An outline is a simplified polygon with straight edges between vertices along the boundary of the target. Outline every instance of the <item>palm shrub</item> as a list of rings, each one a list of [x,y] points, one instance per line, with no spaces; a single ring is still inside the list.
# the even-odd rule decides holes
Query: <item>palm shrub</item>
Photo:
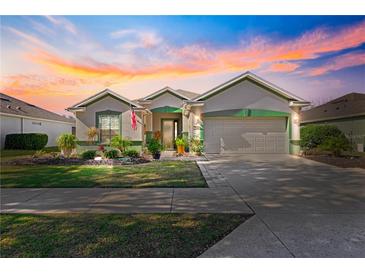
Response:
[[[121,135],[117,135],[113,137],[112,138],[110,143],[111,147],[113,147],[119,149],[122,153],[130,146],[132,145],[132,142],[128,139],[123,138]]]
[[[75,149],[77,144],[77,138],[73,134],[67,133],[63,133],[65,134],[61,134],[57,139],[57,145],[64,155],[64,156],[69,157],[71,154],[73,149]]]
[[[87,134],[89,142],[91,143],[95,142],[95,140],[98,134],[98,129],[94,127],[90,127],[92,128],[89,128]]]
[[[104,156],[107,158],[112,159],[117,158],[119,155],[119,150],[115,149],[110,149],[112,150],[108,150],[104,152]]]
[[[159,140],[154,138],[148,142],[147,147],[148,151],[152,154],[155,159],[158,159],[161,151],[163,148],[163,147]]]
[[[193,138],[190,140],[190,144],[191,150],[192,151],[198,154],[199,155],[201,155],[204,149],[204,147],[202,141],[198,138]]]

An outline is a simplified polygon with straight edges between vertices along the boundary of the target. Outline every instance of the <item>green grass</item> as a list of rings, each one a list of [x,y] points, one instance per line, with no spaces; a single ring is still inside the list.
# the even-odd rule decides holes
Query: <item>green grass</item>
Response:
[[[0,244],[1,257],[196,257],[233,230],[247,218],[243,215],[235,214],[56,214],[50,215],[10,214],[0,214],[1,237]]]
[[[111,187],[134,188],[159,187],[207,187],[205,180],[201,173],[199,168],[195,162],[191,161],[155,161],[146,164],[119,166],[89,166],[81,165],[59,166],[34,165],[24,166],[2,166],[0,173],[1,177],[1,187],[11,188],[12,187],[34,187],[38,188],[49,187]]]
[[[1,160],[7,160],[19,157],[20,156],[29,156],[33,155],[36,151],[37,150],[1,150],[0,153]],[[59,151],[58,147],[47,147],[41,150],[49,152],[57,152]]]

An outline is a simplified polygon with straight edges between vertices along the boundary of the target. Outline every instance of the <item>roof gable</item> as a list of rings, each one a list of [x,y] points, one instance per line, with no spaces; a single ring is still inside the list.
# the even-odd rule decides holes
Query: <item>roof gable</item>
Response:
[[[296,96],[281,88],[280,88],[273,84],[248,71],[210,90],[198,96],[193,99],[195,101],[203,101],[224,91],[229,88],[238,84],[243,81],[247,80],[273,93],[278,96],[286,99],[290,101],[306,101],[298,96]]]
[[[179,89],[177,90],[171,88],[167,86],[151,94],[146,96],[147,97],[142,98],[142,100],[153,100],[162,95],[166,93],[169,93],[183,100],[189,100],[196,96],[197,94],[192,92]]]
[[[92,96],[87,98],[80,102],[67,109],[68,110],[76,109],[77,108],[84,107],[97,101],[105,97],[106,96],[110,96],[125,103],[134,107],[136,107],[140,108],[141,106],[134,102],[112,91],[108,89],[106,89]]]

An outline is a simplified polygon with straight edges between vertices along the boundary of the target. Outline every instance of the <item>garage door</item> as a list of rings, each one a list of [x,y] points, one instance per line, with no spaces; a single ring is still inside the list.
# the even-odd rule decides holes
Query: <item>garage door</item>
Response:
[[[288,137],[286,125],[287,123],[285,117],[280,117],[276,118],[246,118],[242,119],[211,118],[206,118],[204,121],[204,135],[205,151],[208,153],[288,153]]]

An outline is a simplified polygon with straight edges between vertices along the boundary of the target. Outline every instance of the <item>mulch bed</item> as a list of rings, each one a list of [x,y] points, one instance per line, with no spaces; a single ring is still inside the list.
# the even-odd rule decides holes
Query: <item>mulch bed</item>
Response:
[[[361,168],[365,169],[365,157],[337,157],[325,155],[307,155],[302,157],[316,161],[344,168]]]
[[[141,157],[139,158],[125,157],[113,159],[104,159],[97,161],[93,159],[86,160],[78,158],[51,157],[41,157],[37,158],[33,157],[27,157],[23,158],[11,160],[6,163],[9,165],[108,165],[112,166],[125,165],[129,165],[147,163],[151,161]]]

